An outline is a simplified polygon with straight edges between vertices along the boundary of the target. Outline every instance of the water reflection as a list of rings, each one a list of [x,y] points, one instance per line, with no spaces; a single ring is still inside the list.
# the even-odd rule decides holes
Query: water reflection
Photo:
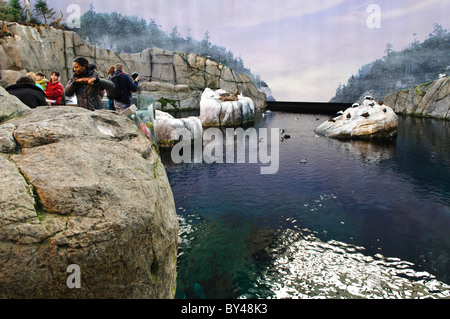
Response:
[[[365,163],[372,162],[379,162],[390,159],[394,155],[396,148],[396,140],[384,141],[386,142],[380,141],[352,140],[354,141],[341,141],[340,145],[337,149],[341,149],[345,152],[350,156],[360,160]]]

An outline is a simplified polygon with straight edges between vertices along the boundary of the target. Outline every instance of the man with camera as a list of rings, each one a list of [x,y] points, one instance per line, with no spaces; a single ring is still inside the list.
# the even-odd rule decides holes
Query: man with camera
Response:
[[[108,98],[112,98],[114,101],[114,106],[117,112],[123,113],[132,103],[132,93],[137,91],[138,87],[139,75],[133,73],[133,77],[128,75],[124,73],[124,66],[120,63],[115,64],[115,73],[110,79],[115,85],[115,90],[108,92]]]

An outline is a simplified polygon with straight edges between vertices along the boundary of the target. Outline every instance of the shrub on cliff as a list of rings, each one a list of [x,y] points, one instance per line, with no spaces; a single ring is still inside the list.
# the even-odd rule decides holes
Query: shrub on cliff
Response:
[[[406,48],[401,51],[397,52],[392,49],[392,44],[388,43],[386,49],[384,57],[361,67],[356,75],[352,75],[349,79],[346,85],[339,85],[336,91],[336,95],[332,98],[330,102],[351,102],[355,101],[369,89],[375,91],[374,96],[378,99],[382,99],[389,94],[401,89],[408,89],[413,86],[423,83],[435,80],[442,74],[449,72],[450,33],[441,26],[436,23],[433,31],[425,41],[421,43],[416,39]]]

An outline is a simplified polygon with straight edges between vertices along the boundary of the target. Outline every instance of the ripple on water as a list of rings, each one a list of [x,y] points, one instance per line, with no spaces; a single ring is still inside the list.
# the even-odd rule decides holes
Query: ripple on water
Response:
[[[434,276],[424,271],[414,271],[412,263],[395,258],[386,257],[380,254],[369,256],[364,254],[365,248],[333,240],[326,242],[319,240],[313,233],[304,230],[300,231],[290,229],[283,232],[270,251],[275,261],[261,274],[258,284],[269,287],[273,294],[273,298],[300,298],[304,299],[339,298],[351,299],[355,298],[386,299],[397,299],[430,298],[437,299],[450,297],[450,286],[436,280]],[[250,298],[253,296],[244,294],[240,298]]]

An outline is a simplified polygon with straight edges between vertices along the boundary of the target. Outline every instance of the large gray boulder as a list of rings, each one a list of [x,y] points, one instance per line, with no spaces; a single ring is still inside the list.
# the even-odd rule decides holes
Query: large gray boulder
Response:
[[[26,105],[15,96],[8,93],[4,88],[0,86],[0,122],[4,121],[10,118],[19,116],[31,110],[31,109]]]
[[[178,226],[173,197],[164,167],[160,160],[155,146],[127,116],[107,111],[89,111],[75,107],[39,107],[23,117],[0,124],[0,132],[15,144],[3,149],[6,154],[0,154],[0,284],[0,298],[172,298],[175,292]],[[72,264],[79,268],[80,288],[69,285]]]
[[[444,77],[438,80],[413,87],[409,90],[402,90],[389,95],[384,100],[385,103],[392,106],[395,112],[399,114],[411,115],[423,117],[429,117],[445,119],[450,119],[450,84],[449,77]]]
[[[255,107],[252,99],[241,94],[237,96],[236,100],[232,101],[225,101],[221,99],[221,94],[231,94],[224,90],[218,90],[214,91],[208,88],[203,92],[200,104],[200,119],[203,126],[231,127],[235,126],[239,126],[255,122]]]
[[[186,142],[188,138],[192,143],[195,141],[202,141],[203,131],[202,123],[198,117],[190,116],[192,117],[178,119],[173,117],[171,114],[158,110],[156,111],[157,135],[158,142],[161,147],[171,147],[173,146],[182,139]]]
[[[392,109],[386,105],[380,105],[369,98],[361,105],[356,104],[352,107],[340,113],[340,115],[325,122],[314,130],[317,134],[332,138],[341,139],[383,139],[397,137],[398,117]]]

